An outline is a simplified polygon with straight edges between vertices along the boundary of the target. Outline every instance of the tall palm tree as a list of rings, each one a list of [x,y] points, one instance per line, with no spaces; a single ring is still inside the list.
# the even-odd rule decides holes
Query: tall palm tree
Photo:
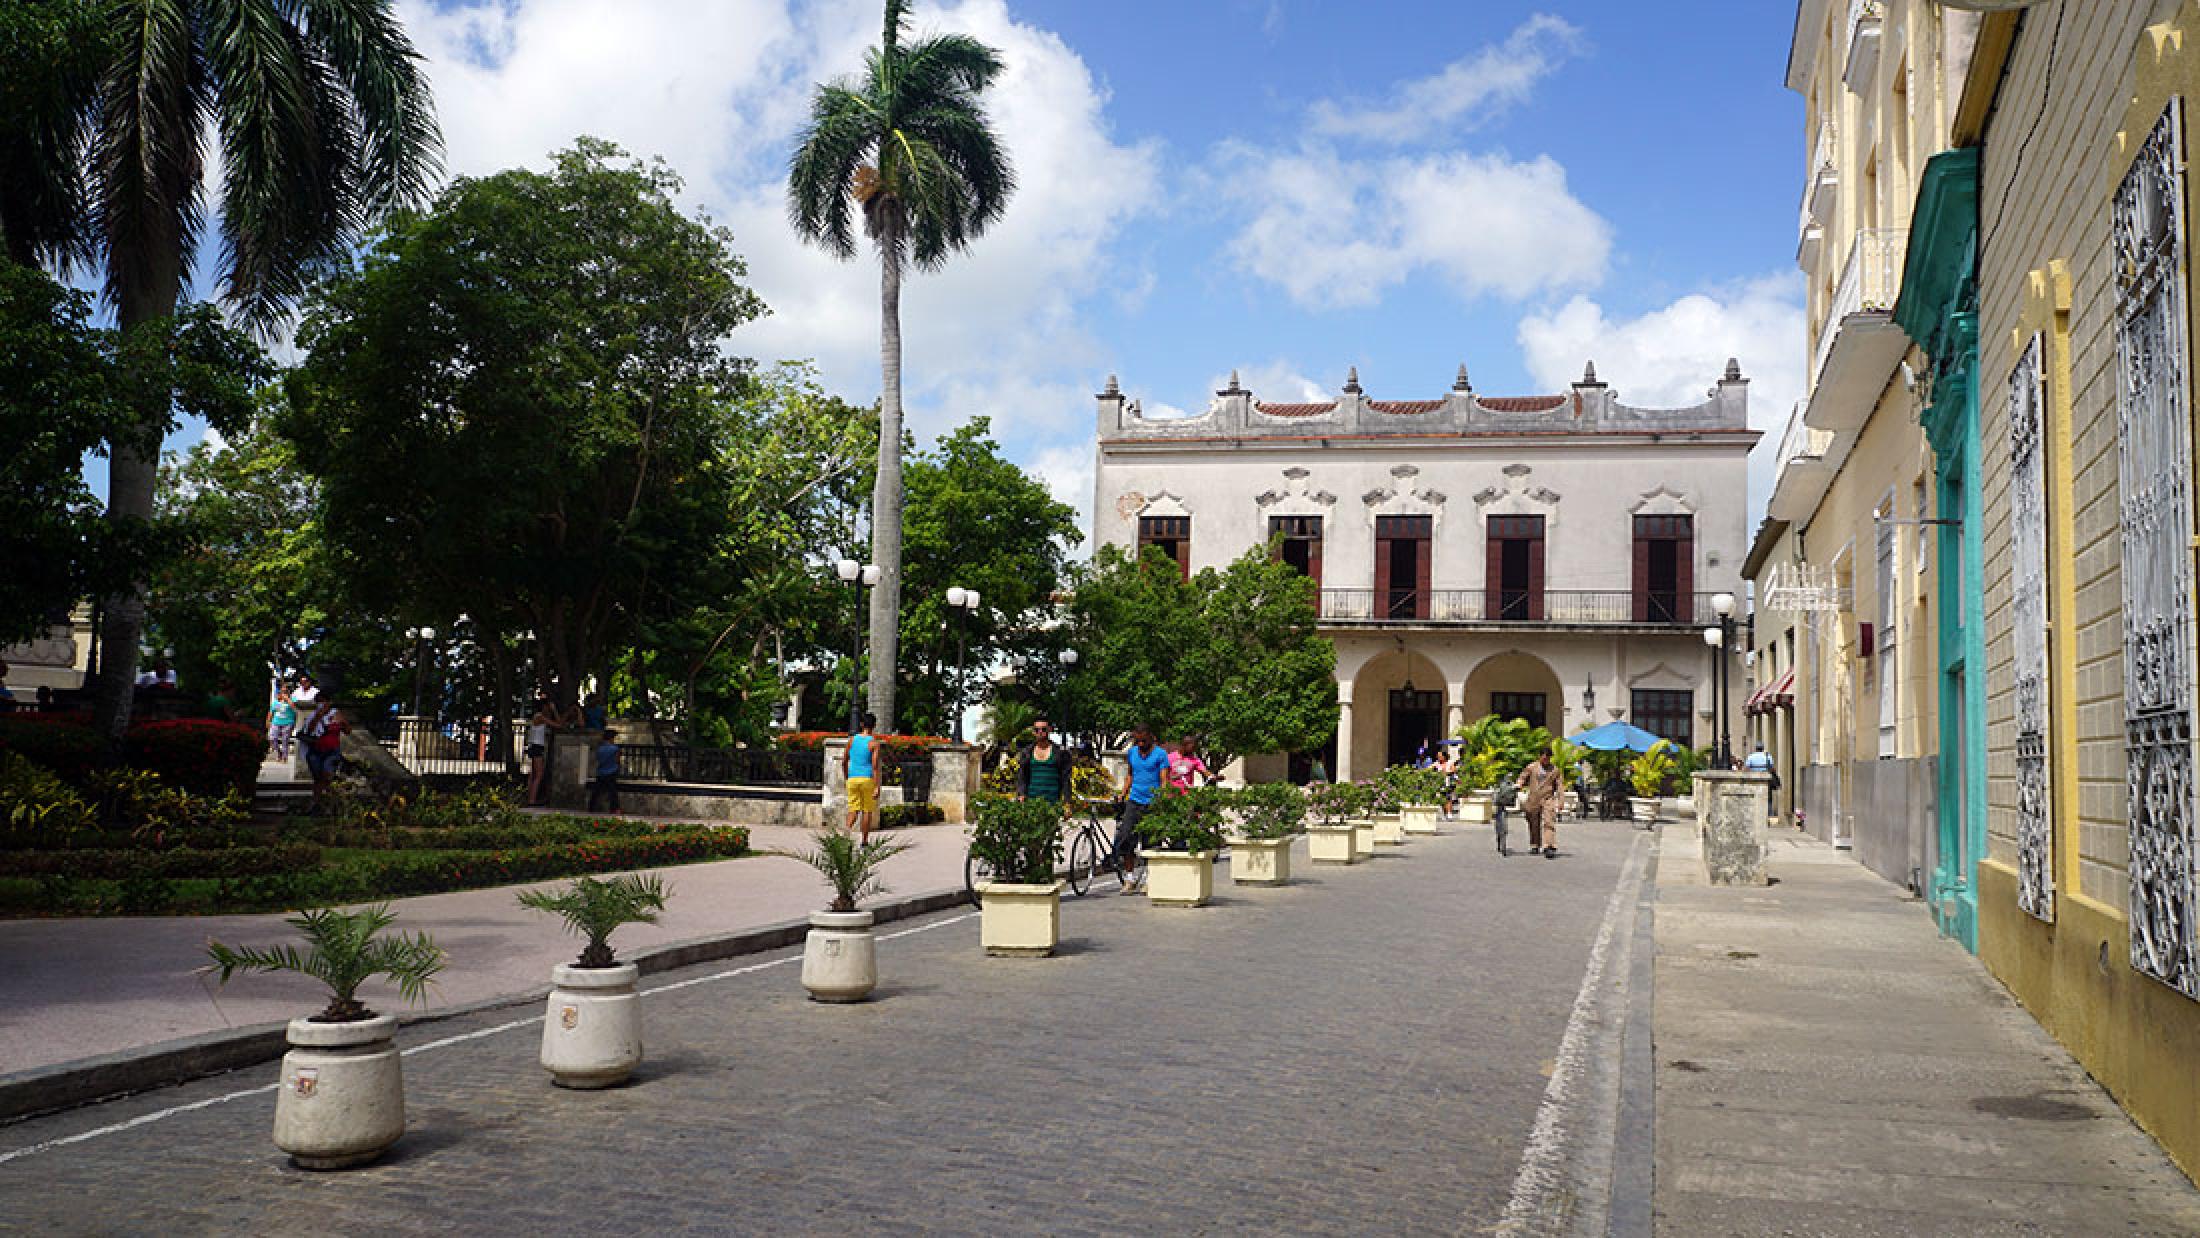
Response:
[[[107,61],[86,107],[87,200],[97,261],[123,333],[172,315],[191,276],[204,221],[203,181],[211,139],[219,137],[218,272],[224,298],[243,323],[264,333],[278,326],[317,265],[340,255],[374,219],[391,210],[425,201],[439,169],[440,138],[417,55],[393,14],[391,0],[98,0],[109,38]],[[97,721],[116,739],[128,723],[143,605],[134,594],[107,603]],[[152,514],[159,446],[129,435],[110,444],[109,520],[141,523]],[[166,423],[165,408],[147,408],[146,424]]]
[[[862,75],[819,86],[789,170],[789,211],[798,234],[846,260],[857,252],[852,216],[857,209],[881,261],[882,377],[878,462],[873,501],[873,560],[881,570],[870,617],[870,701],[883,729],[893,729],[901,584],[902,445],[900,290],[906,265],[936,270],[1001,217],[1015,183],[1010,163],[987,118],[979,97],[1004,68],[995,50],[965,35],[944,34],[903,42],[907,0],[886,0],[883,43],[868,52]]]
[[[105,61],[106,24],[101,13],[81,0],[20,0],[0,10],[0,254],[19,265],[75,266],[92,259],[91,232],[81,157],[89,100]]]

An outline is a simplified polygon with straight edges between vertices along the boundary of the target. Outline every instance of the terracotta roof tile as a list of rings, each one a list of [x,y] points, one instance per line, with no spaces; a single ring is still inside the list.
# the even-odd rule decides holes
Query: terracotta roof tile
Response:
[[[1534,413],[1555,411],[1567,403],[1567,395],[1515,397],[1477,397],[1477,403],[1486,410],[1504,413]]]
[[[1254,408],[1259,412],[1267,415],[1281,417],[1306,417],[1317,416],[1331,412],[1336,408],[1336,402],[1316,403],[1267,403],[1255,401]]]
[[[1445,401],[1441,399],[1431,400],[1387,401],[1370,401],[1368,406],[1375,411],[1390,414],[1424,414],[1437,411],[1444,406]]]

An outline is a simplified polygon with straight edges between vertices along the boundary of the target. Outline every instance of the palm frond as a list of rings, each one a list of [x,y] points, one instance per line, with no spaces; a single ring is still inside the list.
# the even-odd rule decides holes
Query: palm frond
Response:
[[[842,258],[852,257],[856,249],[851,214],[858,173],[871,159],[880,134],[880,114],[873,101],[848,84],[821,86],[812,104],[810,124],[799,135],[789,169],[789,216],[798,234]]]
[[[581,967],[609,967],[616,961],[607,941],[614,930],[627,923],[658,923],[658,915],[664,908],[670,891],[659,875],[626,874],[606,880],[584,877],[563,888],[519,892],[517,899],[524,906],[561,917],[569,930],[584,936],[588,941],[578,961]]]
[[[886,860],[908,849],[911,843],[881,836],[865,842],[843,828],[829,827],[815,834],[815,844],[810,851],[795,853],[784,853],[809,865],[824,877],[835,895],[830,909],[837,912],[853,912],[862,899],[887,890],[877,871]]]
[[[934,99],[958,95],[970,100],[990,86],[1006,66],[995,49],[966,34],[947,33],[929,36],[899,51],[895,81],[897,98],[914,107]]]
[[[332,1000],[319,1017],[329,1021],[363,1018],[373,1013],[355,999],[358,986],[379,975],[395,981],[404,1000],[418,1003],[444,964],[445,954],[426,933],[402,937],[380,937],[396,918],[387,904],[347,912],[336,908],[310,909],[287,919],[307,942],[303,953],[295,943],[265,949],[233,948],[210,940],[207,949],[221,984],[238,972],[287,972],[317,978],[329,988]]]
[[[72,0],[26,0],[0,29],[0,253],[24,265],[48,264],[66,274],[91,262],[96,252],[85,171],[91,106],[108,52],[104,17],[95,7]]]
[[[440,169],[442,142],[420,58],[385,0],[301,0],[306,32],[337,75],[356,115],[358,166],[356,194],[360,206],[371,216],[426,203]]]
[[[203,162],[203,123],[211,115],[212,84],[195,36],[191,6],[184,0],[114,0],[107,9],[115,56],[101,83],[91,145],[97,230],[106,250],[106,296],[126,310],[125,318],[169,314],[203,219],[198,186]],[[143,303],[148,295],[167,298],[166,303]]]

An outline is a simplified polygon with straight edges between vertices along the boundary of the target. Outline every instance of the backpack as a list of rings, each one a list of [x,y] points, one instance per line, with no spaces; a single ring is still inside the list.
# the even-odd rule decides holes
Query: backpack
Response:
[[[1510,809],[1516,806],[1518,798],[1519,790],[1517,783],[1507,782],[1495,790],[1494,797],[1494,803],[1498,808]]]

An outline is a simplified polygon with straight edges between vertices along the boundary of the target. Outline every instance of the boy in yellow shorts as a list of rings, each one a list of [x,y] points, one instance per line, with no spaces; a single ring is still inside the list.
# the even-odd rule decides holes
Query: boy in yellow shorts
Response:
[[[861,718],[861,732],[851,737],[842,758],[848,805],[847,826],[858,829],[861,842],[866,842],[878,818],[879,796],[876,766],[877,748],[875,715],[867,712]]]

